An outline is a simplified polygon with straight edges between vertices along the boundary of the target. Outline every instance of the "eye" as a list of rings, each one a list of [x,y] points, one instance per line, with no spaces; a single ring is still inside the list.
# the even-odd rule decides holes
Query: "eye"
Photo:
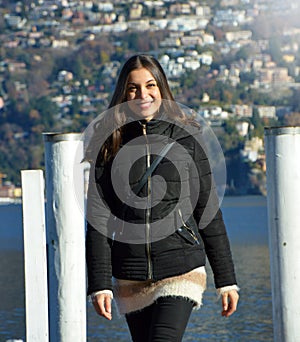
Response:
[[[152,87],[156,87],[156,84],[154,83],[149,83],[151,84],[146,85],[151,88]]]
[[[126,89],[129,91],[135,91],[136,90],[136,86],[130,86]]]

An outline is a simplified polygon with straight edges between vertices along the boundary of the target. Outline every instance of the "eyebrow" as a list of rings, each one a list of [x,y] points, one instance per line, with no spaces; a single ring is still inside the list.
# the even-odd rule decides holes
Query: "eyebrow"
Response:
[[[154,81],[155,83],[155,79],[151,79],[147,81],[146,84],[147,84]],[[137,83],[132,82],[128,82],[128,84],[131,84],[136,85]]]

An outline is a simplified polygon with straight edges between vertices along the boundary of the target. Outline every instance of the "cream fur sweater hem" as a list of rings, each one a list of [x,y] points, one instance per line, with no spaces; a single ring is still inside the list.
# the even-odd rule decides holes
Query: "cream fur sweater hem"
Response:
[[[152,304],[158,297],[171,296],[175,297],[178,296],[183,297],[194,302],[194,309],[199,309],[202,304],[202,297],[206,287],[206,274],[205,267],[203,266],[184,274],[178,276],[167,278],[157,282],[147,281],[132,281],[113,278],[113,293],[109,290],[102,290],[95,292],[90,296],[92,300],[99,294],[109,294],[111,298],[115,298],[117,309],[120,315],[140,310]],[[217,289],[217,293],[218,297],[224,293],[233,290],[239,291],[238,285],[232,284],[234,285],[227,286]]]
[[[124,314],[140,310],[152,304],[157,299],[160,297],[171,296],[178,296],[186,298],[194,302],[195,303],[194,308],[197,309],[202,305],[202,296],[206,286],[206,274],[204,266],[178,276],[167,278],[156,282],[148,281],[133,281],[117,279],[114,279],[113,283],[114,287],[114,296],[119,314]]]

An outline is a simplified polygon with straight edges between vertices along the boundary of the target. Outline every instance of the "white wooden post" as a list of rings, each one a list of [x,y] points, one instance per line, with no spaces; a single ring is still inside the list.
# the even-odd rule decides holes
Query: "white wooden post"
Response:
[[[32,342],[49,342],[48,317],[47,267],[46,244],[45,219],[45,207],[44,184],[43,172],[40,170],[26,170],[21,171],[22,187],[23,228],[24,248],[25,291],[26,325],[26,340]]]
[[[300,341],[300,298],[299,294],[300,284],[300,127],[274,127],[265,129],[266,160],[267,164],[267,197],[268,211],[270,255],[272,288],[273,310],[274,336],[274,342],[291,342]]]
[[[49,289],[50,341],[55,342],[86,342],[86,287],[85,264],[85,223],[83,210],[84,206],[84,184],[83,165],[81,161],[83,157],[83,142],[79,133],[62,134],[48,133],[44,135],[45,149],[46,178],[47,218],[48,259]]]

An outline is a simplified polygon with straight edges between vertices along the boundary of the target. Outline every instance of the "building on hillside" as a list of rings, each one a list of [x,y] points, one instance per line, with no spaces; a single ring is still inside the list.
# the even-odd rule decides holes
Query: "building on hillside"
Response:
[[[60,82],[69,82],[73,80],[73,73],[69,71],[65,70],[60,70],[58,74],[57,79]]]
[[[180,3],[174,3],[176,4],[171,4],[169,9],[169,13],[172,15],[187,15],[191,14],[191,8],[190,4]]]
[[[225,35],[226,40],[229,42],[244,40],[251,40],[252,36],[252,31],[248,30],[243,30],[245,31],[238,31],[226,32]]]
[[[221,0],[220,6],[223,7],[231,7],[238,6],[240,1],[238,0]]]
[[[196,16],[203,17],[207,18],[208,17],[211,15],[211,8],[209,6],[201,5],[196,5],[195,8],[195,12]]]
[[[21,188],[19,187],[17,187],[13,184],[9,182],[7,182],[0,186],[0,198],[10,198],[12,199],[21,197]]]
[[[262,118],[277,119],[276,112],[276,107],[274,106],[257,106],[256,108],[258,112],[259,117]]]
[[[25,26],[27,19],[20,16],[14,15],[6,14],[5,13],[4,18],[8,26],[12,27],[10,28],[15,28],[19,29]]]
[[[283,83],[292,82],[293,82],[292,76],[291,78],[289,75],[289,73],[288,68],[283,68],[285,67],[280,68],[278,67],[274,69],[272,77],[272,82],[274,85]]]
[[[21,196],[21,188],[16,186],[10,182],[6,181],[7,182],[3,182],[3,178],[4,179],[8,176],[5,174],[0,172],[0,203],[3,202],[4,199],[11,199],[20,198]]]
[[[52,47],[56,49],[57,48],[65,48],[69,47],[69,43],[68,40],[63,40],[65,39],[60,40],[54,39],[52,42]]]
[[[181,42],[182,46],[192,47],[196,47],[198,45],[202,45],[203,43],[202,38],[198,36],[184,36],[182,37],[181,38]]]
[[[246,141],[244,147],[240,152],[243,159],[246,160],[253,162],[255,162],[259,159],[261,158],[261,154],[263,154],[264,148],[263,143],[263,139],[262,139],[258,137],[252,137],[251,139]]]
[[[234,116],[243,117],[252,117],[253,113],[253,109],[252,106],[248,105],[231,105],[231,109]]]
[[[140,4],[133,3],[129,10],[129,19],[132,20],[140,19],[142,16],[143,9],[143,5],[139,3]]]
[[[245,121],[241,121],[236,123],[236,128],[240,136],[244,137],[248,135],[249,127],[250,126],[249,122]]]

